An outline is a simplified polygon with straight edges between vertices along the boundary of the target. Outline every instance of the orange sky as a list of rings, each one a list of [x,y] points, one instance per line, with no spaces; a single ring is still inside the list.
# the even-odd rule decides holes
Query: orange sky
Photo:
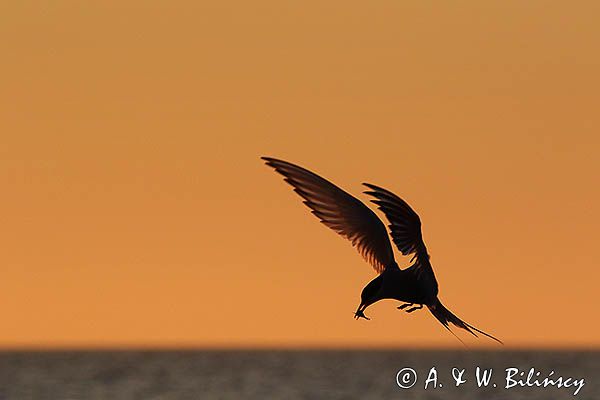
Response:
[[[600,31],[598,2],[466,1],[455,4],[431,1],[219,1],[8,2],[0,14],[1,87],[0,102],[0,264],[3,272],[0,282],[0,346],[460,346],[427,312],[401,313],[390,300],[367,309],[371,322],[352,319],[362,287],[374,276],[372,270],[344,240],[317,222],[287,185],[258,159],[262,155],[284,158],[314,170],[364,200],[359,183],[369,180],[402,195],[422,217],[424,237],[440,284],[440,298],[456,315],[504,340],[510,346],[600,346],[598,311],[600,199],[599,171]]]

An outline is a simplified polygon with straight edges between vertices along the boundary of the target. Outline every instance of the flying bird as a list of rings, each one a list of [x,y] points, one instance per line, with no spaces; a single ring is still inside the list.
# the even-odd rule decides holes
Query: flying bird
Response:
[[[378,216],[361,201],[325,179],[306,169],[288,162],[268,157],[261,157],[267,165],[283,176],[285,181],[293,187],[295,192],[304,199],[304,203],[321,222],[350,241],[367,262],[371,265],[379,275],[366,285],[362,291],[360,304],[354,314],[356,319],[369,319],[364,313],[365,309],[381,299],[394,299],[403,303],[397,308],[408,313],[421,309],[425,306],[442,325],[453,334],[449,324],[465,330],[475,336],[479,333],[501,343],[498,339],[461,320],[445,307],[438,298],[438,285],[422,235],[420,218],[414,210],[402,199],[388,190],[369,183],[363,183],[368,189],[364,193],[372,197],[371,201],[381,210],[389,222],[389,235],[384,224]],[[411,265],[403,270],[396,263],[389,236],[404,256],[412,256]]]

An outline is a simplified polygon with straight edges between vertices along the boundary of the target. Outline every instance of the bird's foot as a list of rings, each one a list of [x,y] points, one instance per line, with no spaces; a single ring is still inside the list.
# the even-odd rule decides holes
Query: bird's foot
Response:
[[[407,303],[403,304],[397,307],[397,309],[403,310],[408,307],[413,306],[413,303]]]
[[[363,318],[367,320],[369,320],[371,319],[367,317],[362,310],[357,310],[354,315],[354,318],[358,320],[358,319]]]
[[[413,311],[419,310],[423,308],[423,305],[421,304],[418,305],[413,307],[407,310],[405,310],[405,312],[410,313],[415,312]]]

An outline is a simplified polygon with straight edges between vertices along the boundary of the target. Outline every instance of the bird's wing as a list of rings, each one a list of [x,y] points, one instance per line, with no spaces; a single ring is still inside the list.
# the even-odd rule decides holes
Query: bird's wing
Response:
[[[285,161],[267,157],[262,157],[266,164],[285,177],[285,181],[294,187],[294,191],[303,198],[305,203],[320,220],[324,224],[352,242],[359,252],[373,267],[379,274],[387,268],[398,267],[395,262],[392,247],[385,226],[375,213],[359,200],[323,178],[303,168]]]
[[[371,190],[363,192],[375,198],[372,202],[377,204],[378,208],[383,212],[390,223],[389,228],[394,242],[403,255],[414,255],[416,262],[410,267],[420,274],[425,272],[433,278],[433,282],[437,286],[429,260],[426,247],[422,238],[420,217],[417,214],[406,202],[396,195],[387,190],[372,184],[366,183],[362,183]]]

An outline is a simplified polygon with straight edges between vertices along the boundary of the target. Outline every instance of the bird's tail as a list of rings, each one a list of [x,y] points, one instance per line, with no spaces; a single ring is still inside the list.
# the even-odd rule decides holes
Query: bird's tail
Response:
[[[496,338],[491,335],[484,332],[461,320],[450,311],[437,299],[436,299],[435,303],[427,306],[431,312],[442,325],[452,333],[454,334],[449,327],[449,323],[467,331],[476,337],[478,336],[475,332],[482,334],[492,339],[501,344],[503,344],[500,340]]]

